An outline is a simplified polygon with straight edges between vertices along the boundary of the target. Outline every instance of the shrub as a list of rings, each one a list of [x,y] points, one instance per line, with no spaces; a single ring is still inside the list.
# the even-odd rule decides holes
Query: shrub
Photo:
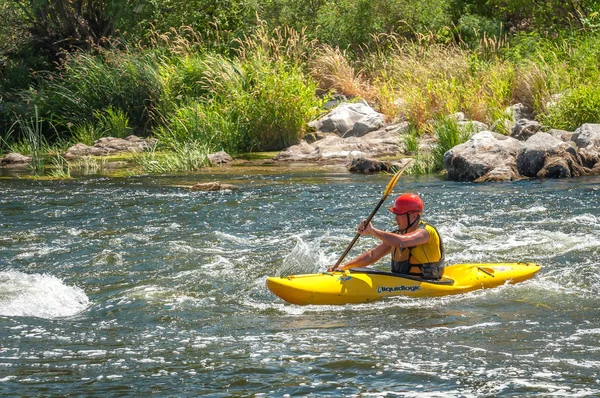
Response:
[[[573,131],[582,124],[587,123],[600,123],[600,92],[595,84],[582,84],[567,92],[556,100],[555,104],[548,107],[545,112],[538,116],[539,121],[546,126]]]
[[[244,67],[250,81],[255,82],[247,91],[240,93],[236,100],[236,108],[245,114],[239,114],[240,126],[243,130],[242,136],[247,137],[246,145],[242,144],[241,150],[279,150],[299,142],[305,131],[306,122],[316,115],[320,107],[320,102],[315,95],[317,87],[316,83],[302,72],[299,66],[287,63],[284,59],[269,62],[256,58],[245,63]]]
[[[136,54],[115,50],[106,50],[96,55],[85,53],[70,54],[57,73],[48,75],[42,86],[41,94],[35,97],[42,113],[48,115],[52,114],[57,124],[66,128],[71,122],[94,122],[99,110],[108,109],[116,116],[119,112],[127,117],[134,132],[140,135],[147,135],[157,123],[155,111],[159,103],[163,90],[156,63],[151,57],[145,57],[143,53]]]
[[[209,151],[223,150],[233,153],[238,152],[241,140],[239,127],[236,112],[225,109],[226,104],[214,101],[207,101],[203,102],[191,102],[178,108],[167,117],[166,126],[158,129],[155,134],[159,141],[174,150],[184,143],[195,142],[200,144]]]

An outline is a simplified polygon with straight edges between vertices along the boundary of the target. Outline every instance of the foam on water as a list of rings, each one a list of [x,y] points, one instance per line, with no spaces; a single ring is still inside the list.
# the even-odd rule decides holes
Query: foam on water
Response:
[[[45,318],[56,318],[73,316],[85,310],[89,304],[89,300],[84,291],[78,287],[66,285],[62,280],[54,276],[45,274],[27,274],[16,271],[2,271],[0,275],[0,316],[27,316]]]
[[[297,236],[297,241],[294,248],[284,260],[278,275],[281,276],[303,273],[312,273],[327,269],[326,265],[326,258],[320,250],[320,246],[322,238],[319,238],[312,242],[306,242],[299,236]]]

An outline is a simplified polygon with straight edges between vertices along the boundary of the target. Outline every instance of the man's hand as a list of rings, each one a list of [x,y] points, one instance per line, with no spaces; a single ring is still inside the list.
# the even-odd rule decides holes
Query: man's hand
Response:
[[[342,269],[338,268],[342,265],[338,266],[337,268],[336,265],[333,265],[328,268],[328,272],[333,272],[337,270],[341,271]]]
[[[374,228],[371,222],[367,223],[366,220],[363,220],[358,226],[358,232],[362,235],[367,235],[372,234]]]

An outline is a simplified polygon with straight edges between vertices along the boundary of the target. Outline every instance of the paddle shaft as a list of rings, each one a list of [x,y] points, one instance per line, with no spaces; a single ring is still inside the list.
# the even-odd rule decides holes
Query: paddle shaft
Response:
[[[342,262],[353,246],[359,238],[361,233],[357,233],[346,249],[337,262],[334,267],[334,269],[338,267]],[[368,224],[372,219],[376,213],[383,204],[387,198],[388,195],[384,195],[379,202],[375,208],[366,220],[366,224]]]
[[[375,208],[366,220],[366,225],[370,222],[376,213],[383,204],[393,189],[398,180],[404,171],[413,160],[409,160],[393,177],[387,185],[383,195],[379,202]],[[342,262],[360,236],[360,233],[357,233],[342,255],[338,260],[333,268],[335,270]]]

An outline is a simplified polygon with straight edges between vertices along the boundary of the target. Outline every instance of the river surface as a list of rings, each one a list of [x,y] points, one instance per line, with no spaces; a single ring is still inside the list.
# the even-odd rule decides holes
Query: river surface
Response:
[[[540,263],[543,267],[536,277],[523,283],[459,295],[427,299],[393,298],[374,303],[342,306],[296,306],[285,303],[265,289],[266,276],[321,271],[336,261],[354,235],[356,226],[377,205],[390,176],[350,175],[341,169],[267,168],[230,169],[175,176],[116,178],[87,177],[70,181],[0,179],[0,396],[256,396],[465,397],[494,396],[600,396],[600,177],[487,184],[456,183],[433,177],[402,177],[385,206],[400,192],[418,192],[426,204],[425,219],[437,227],[445,242],[448,263],[470,262],[527,261]],[[218,180],[240,186],[239,191],[195,192],[179,186]],[[373,220],[376,227],[391,229],[393,220],[384,206]],[[354,256],[376,244],[373,237],[362,237],[349,256]],[[388,269],[383,261],[376,267]]]

